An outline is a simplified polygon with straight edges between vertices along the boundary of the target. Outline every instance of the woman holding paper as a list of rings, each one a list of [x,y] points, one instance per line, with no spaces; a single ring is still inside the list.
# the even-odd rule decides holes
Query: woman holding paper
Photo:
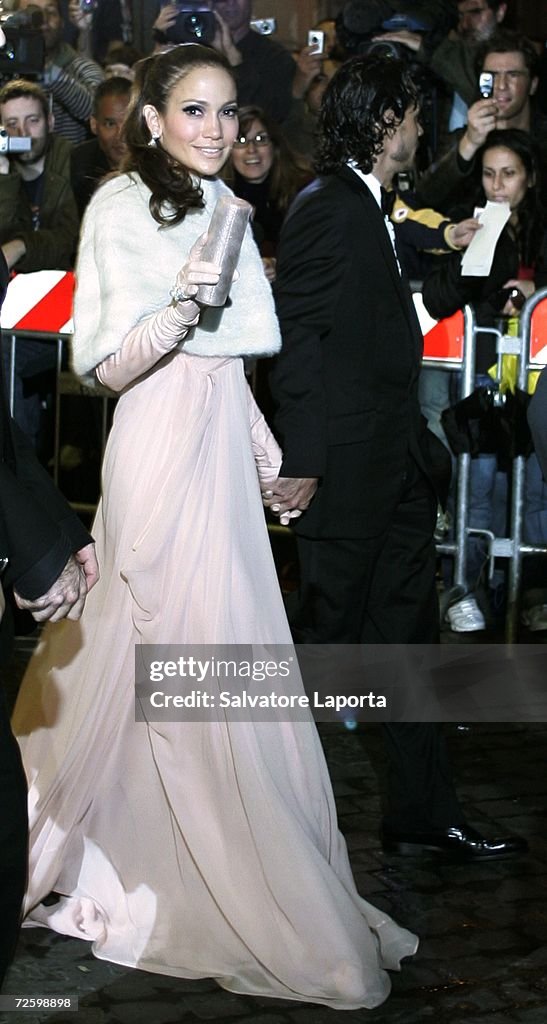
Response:
[[[541,206],[538,162],[533,141],[529,133],[515,129],[491,131],[481,152],[482,182],[476,205],[483,207],[486,202],[507,204],[508,219],[495,245],[490,271],[472,275],[465,271],[470,252],[440,260],[424,282],[423,297],[428,311],[437,318],[449,316],[467,304],[473,305],[479,326],[493,326],[505,317],[504,329],[516,334],[517,325],[514,320],[526,299],[537,289],[547,284],[547,241],[545,212]],[[469,525],[474,528],[492,530],[497,537],[506,534],[506,474],[497,453],[497,436],[488,441],[482,440],[483,449],[472,459]],[[468,544],[468,594],[447,612],[451,628],[459,632],[474,632],[485,628],[485,617],[474,595],[486,557],[485,541],[478,537],[470,537]],[[529,514],[529,540],[541,542],[541,537],[533,537],[538,517],[547,520],[547,507],[535,456],[531,456],[528,467],[528,490],[536,510]],[[492,387],[491,369],[496,363],[496,341],[493,335],[479,334],[477,348],[476,387]],[[502,585],[503,577],[496,576],[494,581]],[[502,381],[502,391],[508,382]]]
[[[252,657],[276,659],[276,645],[291,642],[265,527],[260,490],[275,478],[281,455],[252,398],[243,373],[243,357],[271,355],[280,345],[270,289],[250,232],[246,234],[228,304],[220,309],[203,309],[195,299],[199,286],[217,284],[221,267],[202,258],[203,239],[217,198],[230,192],[216,177],[238,132],[235,86],[226,61],[215,50],[187,44],[140,63],[127,123],[128,168],[101,187],[87,209],[80,248],[73,362],[80,375],[92,374],[121,394],[104,461],[102,498],[94,528],[102,573],[82,623],[46,632],[24,682],[15,717],[31,791],[31,859],[27,911],[29,920],[93,941],[97,957],[183,978],[213,977],[229,991],[323,1003],[336,1008],[376,1007],[391,987],[386,971],[416,949],[416,939],[358,896],[337,824],[333,796],[313,721],[233,721],[222,711],[203,721],[153,721],[143,698],[144,720],[135,722],[134,667],[149,644],[224,645],[245,644]],[[58,902],[44,907],[41,901],[52,890],[61,895]]]

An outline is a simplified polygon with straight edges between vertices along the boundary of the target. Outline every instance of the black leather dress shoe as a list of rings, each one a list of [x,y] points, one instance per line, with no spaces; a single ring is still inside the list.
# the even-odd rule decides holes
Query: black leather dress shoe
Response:
[[[527,852],[529,844],[522,838],[515,836],[487,839],[472,827],[466,825],[462,826],[411,832],[400,832],[385,826],[382,833],[382,845],[386,852],[413,856],[425,853],[440,854],[462,860],[477,861],[501,859],[519,856]]]

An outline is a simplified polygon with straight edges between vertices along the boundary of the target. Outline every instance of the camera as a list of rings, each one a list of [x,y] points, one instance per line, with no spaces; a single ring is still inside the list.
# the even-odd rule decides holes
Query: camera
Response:
[[[212,44],[217,28],[217,22],[209,3],[197,0],[182,0],[175,4],[177,11],[177,16],[173,25],[166,29],[165,34],[169,41],[176,44],[189,42],[207,45]]]
[[[315,55],[323,55],[324,51],[325,33],[320,30],[310,30],[308,33],[308,47],[315,47]]]
[[[32,140],[30,137],[11,137],[3,127],[0,127],[0,155],[16,152],[27,152],[31,150]]]
[[[395,10],[391,3],[386,0],[348,0],[336,20],[337,37],[349,55],[366,55],[373,53],[411,62],[410,50],[402,44],[394,41],[373,38],[385,32],[407,30],[414,32],[426,32],[430,27],[429,23],[410,10],[405,13]]]
[[[491,98],[493,94],[494,80],[494,75],[490,72],[482,72],[479,77],[479,91],[482,98],[485,99]]]
[[[499,312],[503,311],[506,304],[510,299],[512,305],[516,310],[520,311],[524,305],[526,298],[522,291],[516,287],[507,287],[499,290],[489,297],[488,301],[493,308]]]
[[[42,32],[43,16],[41,9],[31,7],[25,10],[16,12],[1,22],[6,39],[5,45],[0,51],[0,77],[9,78],[16,76],[38,75],[43,69],[45,62],[45,45]]]
[[[253,30],[262,35],[269,35],[275,32],[277,27],[275,18],[265,18],[261,19],[251,20],[250,25]]]

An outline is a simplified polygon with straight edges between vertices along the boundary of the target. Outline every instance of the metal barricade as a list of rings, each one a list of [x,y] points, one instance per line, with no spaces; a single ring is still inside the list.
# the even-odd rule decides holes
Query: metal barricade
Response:
[[[508,602],[506,622],[506,642],[512,643],[516,642],[520,604],[520,593],[522,578],[522,560],[524,555],[547,555],[547,545],[531,545],[523,542],[524,497],[525,475],[525,457],[517,456],[513,463],[510,520],[510,541],[511,547],[508,576]],[[538,291],[526,302],[520,315],[519,328],[519,363],[517,383],[520,390],[526,391],[529,371],[535,369],[539,369],[547,365],[547,287]]]
[[[460,399],[468,397],[474,389],[476,345],[476,322],[474,312],[471,307],[467,306],[452,316],[437,322],[432,319],[422,307],[420,291],[415,291],[413,297],[424,336],[424,353],[422,364],[424,368],[442,369],[447,372],[457,371],[461,374],[460,385]],[[440,604],[443,616],[450,604],[462,598],[467,591],[467,549],[471,456],[466,452],[457,458],[457,472],[454,535],[454,540],[437,543],[437,553],[451,555],[454,560],[454,585]]]
[[[437,323],[419,316],[424,332],[424,353],[423,366],[461,372],[460,398],[465,398],[474,391],[477,332],[494,334],[498,359],[498,380],[501,375],[502,356],[509,354],[518,355],[518,384],[519,390],[526,391],[529,370],[539,369],[547,364],[547,287],[535,293],[526,303],[520,315],[519,336],[509,336],[494,328],[477,327],[473,310],[467,306],[460,314],[463,319],[463,338],[460,330],[461,322],[452,318]],[[485,536],[488,549],[488,559],[492,567],[496,558],[508,559],[507,606],[505,625],[506,643],[514,643],[517,637],[523,557],[530,555],[547,555],[547,545],[534,545],[523,542],[524,500],[526,461],[524,456],[515,457],[512,465],[509,537],[498,537],[488,531],[471,528],[469,524],[469,499],[471,455],[465,452],[458,457],[454,533],[454,541],[437,544],[439,554],[448,554],[454,557],[454,585],[447,596],[444,609],[467,593],[467,539],[470,534]],[[419,312],[419,300],[415,299]]]

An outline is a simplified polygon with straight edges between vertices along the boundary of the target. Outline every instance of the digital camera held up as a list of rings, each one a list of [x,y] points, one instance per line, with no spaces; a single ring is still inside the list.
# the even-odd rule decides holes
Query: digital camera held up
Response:
[[[173,25],[164,31],[168,41],[176,44],[190,42],[211,45],[217,29],[217,23],[210,3],[205,0],[179,0],[175,4],[177,11],[177,17]],[[161,6],[165,6],[172,0],[167,0]]]

